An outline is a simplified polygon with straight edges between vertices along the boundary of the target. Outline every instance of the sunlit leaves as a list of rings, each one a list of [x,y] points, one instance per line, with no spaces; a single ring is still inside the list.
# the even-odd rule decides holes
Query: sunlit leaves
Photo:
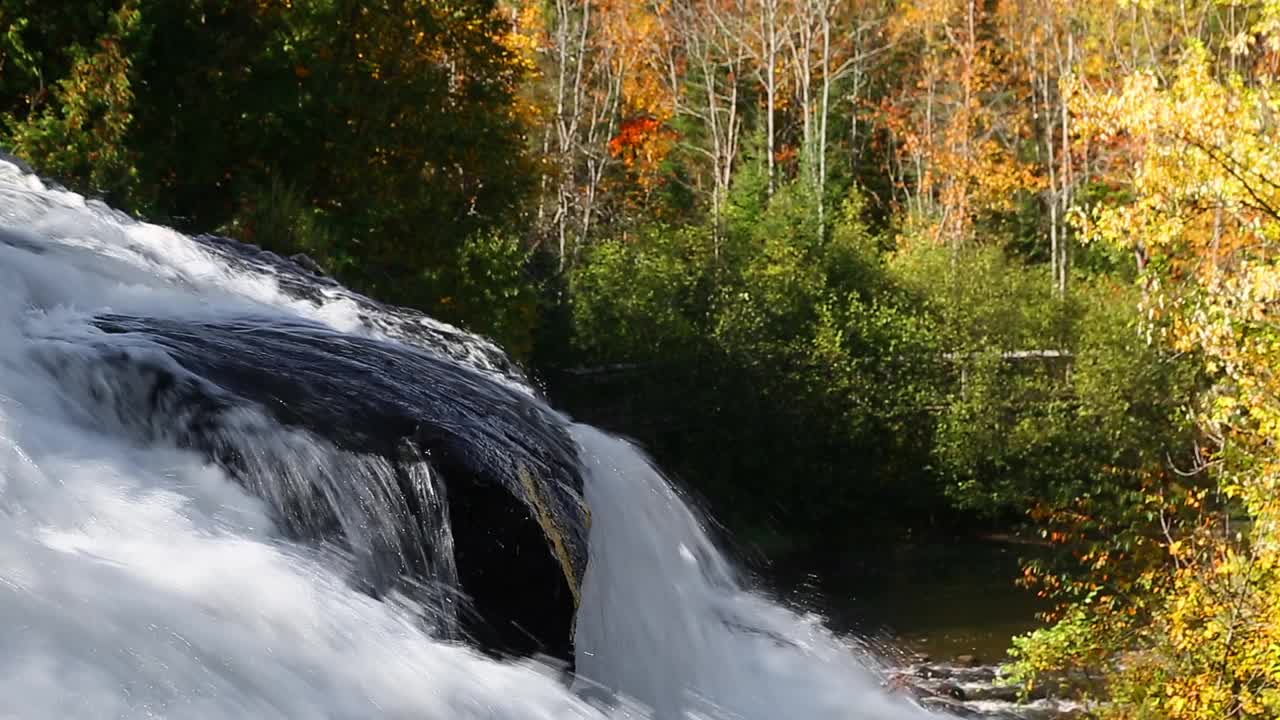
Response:
[[[1280,299],[1280,211],[1280,135],[1273,117],[1277,86],[1265,63],[1238,63],[1231,58],[1253,54],[1257,38],[1269,43],[1275,7],[1254,5],[1249,35],[1227,38],[1228,53],[1217,54],[1197,38],[1185,38],[1185,52],[1176,68],[1150,67],[1127,75],[1120,84],[1073,83],[1071,102],[1078,142],[1108,149],[1102,179],[1123,190],[1077,214],[1078,226],[1093,239],[1136,251],[1146,264],[1144,303],[1149,325],[1177,349],[1202,353],[1215,384],[1202,398],[1198,420],[1206,434],[1204,459],[1217,481],[1215,510],[1204,492],[1191,494],[1174,506],[1191,515],[1176,523],[1160,512],[1170,563],[1160,593],[1150,600],[1151,620],[1136,637],[1110,649],[1124,659],[1111,682],[1112,716],[1192,719],[1274,717],[1280,682],[1280,580],[1275,573],[1280,538],[1276,444],[1280,437],[1280,380],[1273,371],[1280,359],[1274,312]]]
[[[111,15],[108,32],[92,47],[75,47],[71,54],[75,58],[69,76],[60,80],[47,105],[25,121],[9,117],[8,128],[13,150],[47,171],[96,193],[110,193],[118,198],[124,196],[138,180],[134,159],[136,152],[126,141],[134,119],[133,61],[126,46],[141,27],[141,14],[136,4],[129,1]],[[19,67],[33,61],[11,30],[10,40],[16,52],[14,60]]]

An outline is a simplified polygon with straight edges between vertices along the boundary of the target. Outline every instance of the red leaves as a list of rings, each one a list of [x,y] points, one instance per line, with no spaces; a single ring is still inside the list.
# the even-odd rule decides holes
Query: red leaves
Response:
[[[623,163],[633,174],[634,182],[646,192],[659,182],[659,168],[675,141],[676,133],[659,120],[648,115],[638,115],[625,120],[620,124],[619,131],[608,143],[609,153],[615,158],[621,159]]]
[[[637,154],[644,146],[660,136],[665,131],[661,123],[654,118],[641,116],[627,119],[621,123],[618,134],[609,141],[609,151],[612,156],[621,158],[629,165],[633,162]]]

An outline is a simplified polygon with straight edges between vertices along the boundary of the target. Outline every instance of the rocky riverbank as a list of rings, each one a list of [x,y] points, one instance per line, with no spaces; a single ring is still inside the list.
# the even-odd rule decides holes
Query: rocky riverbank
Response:
[[[962,655],[948,661],[936,661],[924,655],[910,655],[885,671],[885,685],[890,691],[907,695],[923,707],[963,718],[989,718],[1003,720],[1066,720],[1082,717],[1086,707],[1078,698],[1056,695],[1047,688],[1038,690],[1023,698],[1019,688],[1002,679],[1000,666],[986,663],[971,655]]]

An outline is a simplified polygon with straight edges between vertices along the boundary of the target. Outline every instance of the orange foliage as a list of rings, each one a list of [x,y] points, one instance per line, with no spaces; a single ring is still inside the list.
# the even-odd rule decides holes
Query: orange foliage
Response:
[[[1037,192],[1045,186],[1039,165],[1020,159],[1017,146],[1030,138],[1033,127],[1027,102],[1016,102],[1028,95],[1026,79],[1009,72],[1008,60],[989,37],[1001,18],[978,0],[922,0],[905,4],[889,25],[894,40],[910,47],[918,58],[905,76],[897,94],[880,103],[879,122],[894,136],[900,169],[894,182],[913,204],[912,211],[937,218],[931,231],[939,241],[958,242],[970,239],[974,220],[986,213],[1008,210],[1019,191]]]

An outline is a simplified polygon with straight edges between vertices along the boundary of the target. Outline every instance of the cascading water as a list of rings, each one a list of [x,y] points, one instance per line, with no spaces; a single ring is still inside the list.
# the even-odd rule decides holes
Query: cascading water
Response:
[[[666,719],[693,713],[698,717],[764,718],[909,718],[906,707],[881,692],[864,664],[871,659],[827,632],[817,617],[802,617],[740,587],[733,570],[711,542],[695,516],[640,451],[626,443],[587,426],[575,426],[574,433],[584,451],[588,467],[586,493],[595,520],[590,541],[592,560],[585,577],[576,633],[578,669],[583,676],[638,700]]]
[[[132,220],[0,161],[0,716],[24,718],[665,718],[906,718],[923,712],[880,691],[861,654],[806,618],[744,590],[690,511],[638,450],[587,426],[568,425],[544,405],[498,348],[451,327],[370,301],[282,259],[216,238],[194,238]],[[575,631],[576,675],[567,683],[554,660],[496,659],[479,651],[465,618],[522,601],[522,592],[554,596],[560,585],[531,582],[562,570],[579,599]],[[574,456],[591,519],[585,576],[575,553],[586,523],[563,452]],[[494,545],[473,525],[526,524]],[[520,575],[515,565],[475,567],[487,558],[514,558],[539,574]],[[529,539],[545,532],[549,543],[531,555]],[[485,515],[498,493],[517,499]],[[274,381],[262,366],[291,362]]]

